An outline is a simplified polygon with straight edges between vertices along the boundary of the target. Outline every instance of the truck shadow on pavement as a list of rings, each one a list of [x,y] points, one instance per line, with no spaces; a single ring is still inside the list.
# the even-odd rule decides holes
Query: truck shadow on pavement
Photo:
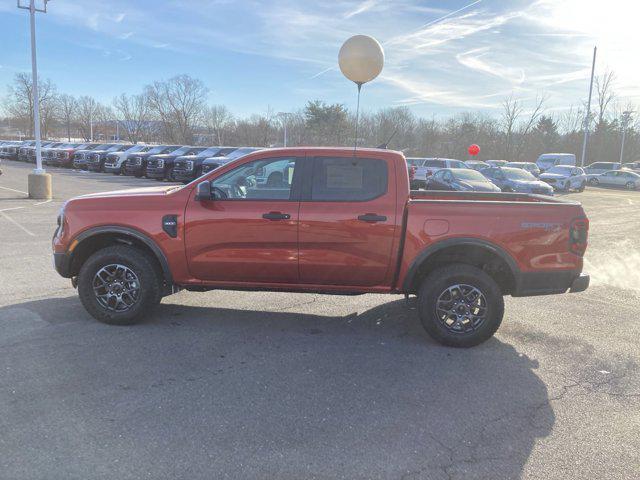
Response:
[[[550,434],[555,420],[546,386],[535,373],[538,364],[497,338],[470,350],[451,349],[435,344],[422,331],[417,319],[401,300],[386,303],[359,314],[338,317],[299,313],[198,307],[163,303],[152,320],[133,327],[111,327],[91,320],[75,297],[32,301],[0,308],[0,364],[0,382],[14,389],[0,394],[0,418],[6,419],[2,456],[13,460],[3,468],[8,477],[89,477],[97,471],[104,478],[178,478],[188,471],[188,478],[296,478],[519,479],[537,440]],[[41,452],[36,463],[28,452]]]

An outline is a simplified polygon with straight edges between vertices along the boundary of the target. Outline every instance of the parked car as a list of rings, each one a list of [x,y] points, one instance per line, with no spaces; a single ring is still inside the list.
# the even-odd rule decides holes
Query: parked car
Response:
[[[0,158],[7,160],[17,160],[18,153],[20,146],[22,142],[6,142],[0,149]]]
[[[256,147],[240,147],[227,155],[223,157],[214,157],[208,158],[204,160],[202,166],[202,170],[203,174],[219,168],[219,167],[237,159],[261,149],[262,148]]]
[[[467,168],[467,165],[463,162],[459,160],[443,158],[419,158],[411,157],[407,159],[408,165],[415,166],[416,169],[412,183],[411,188],[414,189],[426,188],[427,184],[427,178],[437,171],[442,168]]]
[[[88,168],[89,156],[95,151],[103,151],[107,150],[117,144],[99,144],[91,149],[85,150],[77,150],[74,155],[73,163],[73,167],[77,169],[82,169],[86,170]]]
[[[624,168],[627,168],[636,171],[640,171],[640,161],[635,161],[637,162],[631,162],[624,165]]]
[[[179,149],[169,153],[153,155],[149,157],[147,162],[146,177],[155,179],[160,181],[165,180],[172,180],[172,172],[175,159],[182,156],[191,155],[195,155],[206,149],[206,147],[183,146]]]
[[[576,166],[576,158],[574,154],[564,153],[550,153],[548,154],[543,154],[538,157],[536,164],[540,168],[541,173],[549,169],[554,166],[563,165]]]
[[[114,144],[110,148],[102,150],[100,149],[94,149],[87,157],[87,170],[95,172],[103,172],[106,158],[109,153],[120,152],[125,151],[134,145],[128,144]]]
[[[529,162],[509,162],[504,166],[512,168],[519,168],[523,169],[527,171],[536,177],[539,177],[540,173],[541,173],[539,167],[535,163]]]
[[[129,147],[128,149],[115,152],[107,153],[103,166],[103,171],[108,173],[119,174],[124,174],[125,163],[128,158],[134,154],[147,152],[154,147],[151,145],[136,144]]]
[[[490,165],[492,167],[499,167],[506,166],[508,162],[505,160],[486,160],[486,163]]]
[[[466,348],[485,342],[497,331],[503,317],[504,295],[523,296],[583,291],[588,288],[589,277],[582,272],[589,222],[580,203],[546,197],[484,192],[410,192],[405,157],[392,150],[340,148],[290,148],[257,151],[205,175],[199,182],[180,187],[160,187],[84,195],[65,202],[52,243],[55,268],[62,277],[71,278],[85,309],[100,322],[126,326],[150,315],[163,297],[181,289],[200,291],[223,289],[297,291],[350,294],[377,293],[417,295],[417,313],[426,331],[441,344]],[[291,163],[304,174],[291,176],[293,182],[279,187],[258,187],[251,177],[274,162],[273,171],[287,168]]]
[[[173,179],[177,181],[181,181],[187,183],[202,175],[202,166],[204,161],[208,158],[224,157],[238,148],[236,147],[210,147],[194,155],[181,156],[175,159],[173,170]]]
[[[28,159],[28,149],[33,146],[35,146],[35,140],[27,140],[29,141],[24,141],[18,146],[15,159],[19,161],[27,161]]]
[[[618,170],[622,168],[621,163],[617,162],[595,162],[584,168],[589,182],[594,185],[598,184],[594,180],[604,173],[613,170]]]
[[[73,167],[75,156],[77,152],[88,152],[97,147],[101,144],[93,143],[83,143],[76,146],[59,147],[53,150],[51,157],[48,161],[50,165],[66,167],[68,168]],[[52,155],[54,151],[56,155]]]
[[[483,169],[491,166],[491,165],[483,161],[475,160],[468,160],[464,162],[469,168],[470,168],[477,171],[481,171]]]
[[[125,166],[124,171],[125,175],[129,175],[137,177],[141,177],[146,175],[147,163],[149,157],[153,155],[160,154],[170,153],[181,148],[181,145],[158,145],[160,146],[155,146],[151,149],[145,152],[138,152],[137,154],[131,155],[125,160]]]
[[[53,161],[56,157],[58,150],[68,148],[74,148],[78,146],[78,144],[68,143],[64,143],[60,144],[53,144],[45,148],[43,148],[41,152],[43,164],[49,165],[53,165]]]
[[[629,190],[635,190],[640,189],[640,174],[627,170],[611,170],[601,175],[594,177],[589,181],[596,186],[600,185],[605,186],[623,187]]]
[[[522,169],[505,167],[490,167],[480,172],[496,185],[504,192],[535,193],[533,194],[553,195],[553,188],[548,184],[535,178],[532,174]]]
[[[56,148],[65,144],[62,142],[44,142],[41,146],[41,158],[44,163],[44,153],[47,149],[52,148]],[[35,164],[36,162],[36,147],[32,145],[27,151],[27,162]]]
[[[556,190],[568,191],[572,190],[576,190],[580,192],[584,191],[587,183],[587,177],[584,170],[580,167],[570,166],[555,166],[540,175],[539,179],[549,184]]]
[[[427,190],[442,190],[465,191],[499,192],[502,190],[495,185],[479,172],[471,169],[440,169],[428,178],[427,185]]]

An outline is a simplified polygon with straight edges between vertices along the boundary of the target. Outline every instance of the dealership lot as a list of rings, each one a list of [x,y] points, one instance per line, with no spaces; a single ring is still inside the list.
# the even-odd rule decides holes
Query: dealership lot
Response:
[[[79,194],[159,184],[150,180],[52,168],[55,197],[50,203],[25,199],[26,176],[33,166],[5,161],[0,182],[0,441],[0,478],[201,478],[466,478],[636,478],[640,467],[640,356],[638,314],[640,303],[640,193],[594,188],[570,196],[583,202],[592,224],[585,270],[592,274],[592,287],[583,294],[515,299],[507,297],[507,315],[495,338],[471,350],[454,350],[437,345],[425,335],[412,308],[402,297],[371,295],[351,297],[250,292],[181,293],[164,299],[154,319],[133,327],[112,327],[95,322],[83,309],[70,283],[56,274],[51,265],[50,242],[57,212],[64,200]]]

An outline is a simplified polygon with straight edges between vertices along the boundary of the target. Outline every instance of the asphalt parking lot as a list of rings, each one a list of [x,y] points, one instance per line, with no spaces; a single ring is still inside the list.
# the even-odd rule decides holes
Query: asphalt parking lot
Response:
[[[0,186],[0,479],[137,479],[142,478],[371,479],[637,479],[640,474],[640,193],[594,188],[570,196],[583,202],[592,224],[585,269],[592,275],[592,288],[581,294],[506,299],[506,317],[495,338],[476,348],[462,351],[439,346],[423,333],[413,309],[400,296],[370,295],[351,297],[250,292],[181,293],[165,298],[154,318],[134,327],[115,327],[99,324],[84,311],[71,284],[53,271],[50,246],[56,215],[63,201],[78,194],[158,184],[152,180],[52,169],[55,197],[50,203],[25,199],[26,175],[33,166],[3,161]]]

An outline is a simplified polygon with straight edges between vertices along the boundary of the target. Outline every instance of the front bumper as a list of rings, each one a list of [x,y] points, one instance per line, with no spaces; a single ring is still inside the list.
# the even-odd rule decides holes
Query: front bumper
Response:
[[[515,297],[560,294],[568,292],[575,293],[584,291],[589,287],[590,281],[590,277],[587,273],[578,272],[574,270],[568,270],[566,271],[526,272],[520,272],[516,279],[516,289],[511,295]]]
[[[105,164],[104,167],[104,171],[110,173],[119,173],[121,169],[121,166],[116,164],[114,165],[109,164]]]
[[[146,176],[147,178],[160,179],[164,179],[165,177],[165,172],[164,168],[151,168],[147,167]]]
[[[178,181],[190,181],[196,178],[195,173],[194,171],[180,170],[175,170],[174,168],[172,175],[173,180]]]
[[[72,276],[70,272],[71,270],[71,257],[65,253],[58,253],[54,252],[53,254],[54,264],[55,268],[59,275],[65,278],[69,278]]]

